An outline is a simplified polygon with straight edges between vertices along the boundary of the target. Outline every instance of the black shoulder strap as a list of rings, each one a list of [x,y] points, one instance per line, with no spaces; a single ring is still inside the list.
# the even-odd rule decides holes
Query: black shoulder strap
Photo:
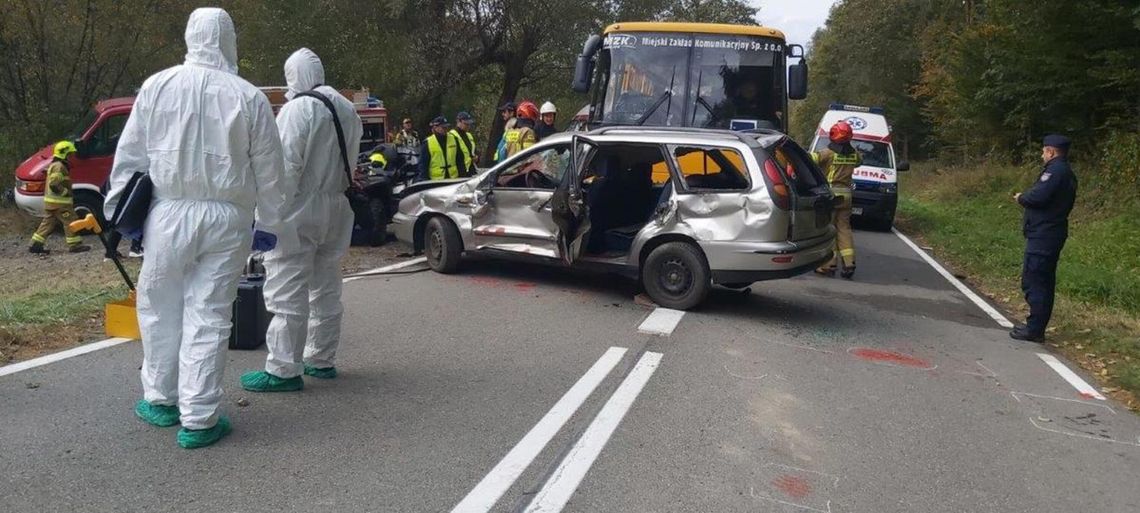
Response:
[[[296,94],[295,98],[302,97],[307,97],[316,99],[326,106],[332,117],[339,144],[340,152],[345,172],[348,179],[348,187],[351,188],[353,181],[352,170],[346,152],[346,142],[342,126],[335,108],[329,99],[323,95],[314,91],[307,91]]]

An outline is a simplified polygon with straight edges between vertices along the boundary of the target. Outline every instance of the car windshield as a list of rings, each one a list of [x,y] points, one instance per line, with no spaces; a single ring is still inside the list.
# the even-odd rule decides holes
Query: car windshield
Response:
[[[78,141],[84,134],[95,122],[98,118],[98,114],[94,109],[90,109],[66,136],[66,140]]]
[[[783,44],[777,40],[754,36],[652,33],[612,34],[607,37],[599,64],[602,79],[598,113],[599,122],[608,125],[692,126],[715,128],[749,128],[769,123],[774,129],[783,127],[785,97]]]
[[[852,144],[861,155],[863,160],[862,165],[867,166],[893,169],[894,167],[889,143],[870,141],[853,140]],[[828,144],[828,140],[822,136],[816,143],[813,151],[819,151],[826,148]]]

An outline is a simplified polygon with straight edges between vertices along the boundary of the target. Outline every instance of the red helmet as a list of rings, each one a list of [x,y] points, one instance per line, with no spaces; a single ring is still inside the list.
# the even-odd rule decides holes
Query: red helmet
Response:
[[[845,121],[839,121],[829,130],[829,138],[831,142],[838,143],[846,143],[851,141],[853,136],[853,132],[850,124]]]
[[[539,117],[539,112],[537,107],[532,101],[523,101],[518,106],[516,112],[516,117],[528,119],[533,121],[537,121]]]

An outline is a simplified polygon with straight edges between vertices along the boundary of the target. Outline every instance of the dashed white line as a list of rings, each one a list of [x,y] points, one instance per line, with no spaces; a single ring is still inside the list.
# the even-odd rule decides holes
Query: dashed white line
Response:
[[[467,495],[461,502],[452,509],[452,513],[464,513],[471,512],[482,513],[490,510],[546,446],[623,357],[628,349],[612,346],[562,397],[547,413]]]
[[[1051,355],[1043,353],[1037,353],[1040,359],[1059,374],[1075,388],[1079,393],[1083,397],[1091,399],[1106,400],[1104,396],[1056,358]]]
[[[659,353],[646,352],[600,411],[525,510],[528,513],[553,513],[561,511],[576,490],[610,438],[626,414],[657,368],[663,355]]]
[[[646,319],[641,324],[638,329],[640,333],[653,335],[668,336],[672,333],[684,315],[684,311],[658,307],[654,309]]]
[[[1002,327],[1007,328],[1013,328],[1014,324],[991,305],[954,276],[940,264],[920,248],[911,240],[896,229],[892,228],[892,230],[897,236],[957,289],[985,312]]]
[[[0,367],[0,376],[4,376],[25,370],[49,364],[73,357],[121,344],[129,341],[132,339],[120,338],[111,338],[99,342],[95,342],[87,344],[68,350],[21,362]]]

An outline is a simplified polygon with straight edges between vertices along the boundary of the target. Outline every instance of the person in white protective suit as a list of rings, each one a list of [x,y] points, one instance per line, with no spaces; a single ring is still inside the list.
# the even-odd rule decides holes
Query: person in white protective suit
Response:
[[[302,374],[323,379],[336,378],[335,355],[341,334],[342,302],[341,261],[350,246],[354,215],[345,193],[350,184],[342,153],[354,163],[363,132],[363,125],[352,102],[325,84],[324,70],[318,55],[303,47],[291,55],[284,65],[289,100],[280,110],[277,119],[284,155],[284,173],[290,181],[298,184],[297,194],[281,209],[286,224],[297,229],[296,244],[279,244],[265,259],[266,276],[265,295],[267,308],[273,315],[267,334],[268,355],[264,371],[247,372],[240,380],[244,389],[257,392],[297,391],[303,388]],[[297,95],[312,91],[328,100],[336,112],[344,137],[342,149],[332,114],[323,102],[315,98]]]
[[[164,427],[182,423],[177,438],[179,445],[188,449],[211,445],[230,432],[230,422],[217,411],[222,398],[222,377],[238,282],[252,245],[256,250],[271,250],[277,239],[288,240],[278,209],[292,194],[290,183],[282,176],[281,145],[270,104],[261,91],[237,75],[236,33],[230,16],[219,8],[199,8],[190,15],[185,35],[188,50],[184,64],[161,71],[144,81],[118,144],[105,211],[109,219],[133,173],[148,173],[153,183],[153,201],[142,232],[148,249],[138,280],[137,312],[144,353],[141,375],[144,397],[136,406],[136,415],[150,424]]]

